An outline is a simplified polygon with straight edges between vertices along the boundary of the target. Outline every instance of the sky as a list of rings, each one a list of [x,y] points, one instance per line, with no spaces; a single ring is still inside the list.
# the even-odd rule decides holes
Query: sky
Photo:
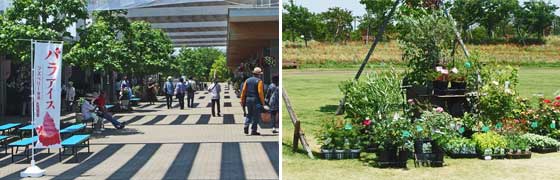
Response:
[[[360,0],[294,0],[294,4],[301,5],[308,8],[311,11],[317,13],[323,12],[328,10],[328,8],[333,7],[339,7],[351,10],[353,14],[353,16],[361,16],[366,13],[365,8],[366,7],[361,4],[360,5]],[[560,0],[551,0],[549,1],[556,5],[560,7]],[[556,10],[556,14],[560,16],[560,10]],[[519,0],[520,2],[521,3],[529,0]],[[283,2],[288,2],[288,0],[284,0]]]

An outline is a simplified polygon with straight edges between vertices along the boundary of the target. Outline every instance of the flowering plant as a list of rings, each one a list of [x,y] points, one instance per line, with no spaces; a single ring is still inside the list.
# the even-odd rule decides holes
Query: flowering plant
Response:
[[[546,135],[557,129],[558,129],[558,122],[557,122],[560,118],[560,98],[558,97],[553,100],[543,98],[539,98],[539,104],[537,108],[532,108],[520,113],[520,118],[524,120],[528,121],[528,125],[529,132],[542,135]]]

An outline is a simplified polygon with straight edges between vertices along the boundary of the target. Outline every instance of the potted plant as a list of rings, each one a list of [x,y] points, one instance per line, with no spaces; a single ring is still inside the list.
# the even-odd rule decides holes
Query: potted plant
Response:
[[[449,84],[449,70],[446,69],[441,66],[436,66],[436,68],[435,72],[432,72],[432,81],[434,93],[434,95],[444,95],[447,93]]]
[[[508,142],[507,146],[508,150],[506,154],[506,158],[511,159],[529,159],[531,156],[531,152],[527,149],[529,149],[528,141],[525,139],[516,134],[512,134],[505,137]]]
[[[429,89],[433,79],[430,76],[437,64],[446,64],[445,60],[450,57],[453,47],[454,32],[453,31],[453,22],[441,12],[433,12],[435,13],[421,14],[414,13],[409,15],[403,14],[397,24],[397,28],[399,32],[398,41],[402,51],[402,59],[405,61],[408,68],[406,73],[407,85],[413,86],[407,90],[407,100],[416,98],[408,95],[422,95],[422,92],[413,92],[414,90]]]
[[[559,147],[560,147],[560,143],[554,139],[553,139],[549,137],[539,135],[530,133],[528,133],[523,135],[522,134],[521,138],[526,139],[532,152],[543,153],[557,152]]]
[[[374,138],[375,143],[379,144],[378,151],[376,152],[377,160],[377,165],[380,167],[385,167],[406,168],[406,164],[408,157],[409,152],[412,148],[412,141],[413,139],[411,131],[411,124],[406,119],[402,118],[397,114],[395,113],[394,117],[391,119],[376,122],[374,125],[375,129]]]
[[[450,83],[451,81],[451,85],[450,90],[452,94],[460,95],[465,93],[467,85],[466,79],[467,73],[466,75],[466,70],[460,69],[456,67],[452,67],[450,71],[449,78]]]
[[[361,142],[358,136],[358,130],[354,129],[352,129],[349,141],[349,155],[348,157],[352,159],[355,159],[360,157],[361,149]]]
[[[454,128],[455,124],[454,119],[440,107],[439,107],[429,111],[424,111],[419,119],[415,121],[413,127],[415,127],[415,135],[414,150],[418,160],[423,161],[430,162],[430,166],[442,167],[443,161],[444,152],[442,148],[449,140],[451,138],[458,136],[458,135]]]
[[[335,146],[334,139],[336,129],[335,128],[334,120],[330,119],[326,119],[321,122],[321,127],[316,133],[317,141],[321,143],[321,153],[323,158],[329,160],[334,158],[334,150]]]
[[[478,157],[478,155],[476,151],[476,144],[471,140],[466,138],[460,137],[456,137],[451,139],[450,139],[447,144],[445,144],[444,148],[450,157],[455,158],[474,158]]]
[[[476,144],[480,157],[488,160],[491,159],[501,159],[505,158],[505,148],[507,147],[507,143],[506,139],[502,136],[493,131],[488,131],[490,132],[482,133],[475,133],[473,136],[473,140]],[[488,157],[490,156],[491,158]]]

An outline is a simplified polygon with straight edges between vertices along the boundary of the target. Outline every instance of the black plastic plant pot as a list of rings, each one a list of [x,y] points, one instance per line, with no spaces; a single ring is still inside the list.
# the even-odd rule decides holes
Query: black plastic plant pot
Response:
[[[473,132],[471,128],[465,128],[465,130],[462,134],[463,137],[470,139],[473,137],[471,136],[475,133],[474,130]]]
[[[389,148],[385,149],[378,149],[378,151],[376,153],[376,160],[377,166],[381,168],[385,168],[394,167],[397,162],[398,158],[397,156],[397,152],[396,148]]]
[[[470,158],[476,158],[480,156],[477,154],[462,154],[456,153],[458,154],[452,153],[447,154],[450,155],[448,156],[454,159]]]
[[[360,158],[360,156],[361,150],[359,149],[351,149],[349,152],[349,158],[354,159]]]
[[[324,159],[329,160],[333,159],[334,155],[334,151],[331,149],[321,149],[321,153]]]
[[[532,148],[531,150],[532,152],[541,153],[547,153],[558,152],[558,148],[556,147],[549,148],[535,147],[537,148]]]
[[[466,87],[467,83],[463,81],[461,82],[452,81],[451,84],[451,88],[449,89],[459,89],[463,90],[467,88]]]
[[[405,168],[407,167],[407,163],[409,152],[410,151],[401,151],[403,150],[399,151],[398,157],[398,161],[396,165],[395,166],[395,167],[400,168]]]
[[[425,139],[416,139],[414,142],[414,151],[417,155],[418,154],[433,153],[431,152],[424,152],[423,148],[424,144],[428,143],[433,147],[429,150],[432,150],[433,148],[434,143],[433,142],[431,139],[423,138]]]
[[[335,153],[336,159],[340,160],[345,158],[346,152],[346,150],[335,150]]]
[[[433,81],[433,85],[434,95],[445,95],[447,90],[448,90],[448,86],[449,82],[447,81]]]

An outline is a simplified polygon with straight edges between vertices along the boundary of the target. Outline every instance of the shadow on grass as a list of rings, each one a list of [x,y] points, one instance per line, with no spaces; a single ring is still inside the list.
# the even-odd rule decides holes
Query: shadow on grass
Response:
[[[319,112],[331,113],[335,113],[338,107],[338,105],[326,105],[321,107],[320,106]]]
[[[307,156],[307,151],[305,151],[302,147],[301,142],[298,146],[298,148],[295,152],[291,150],[293,149],[293,148],[292,144],[290,144],[282,142],[283,149],[288,151],[285,151],[291,153],[296,154],[300,154],[306,156]],[[312,153],[316,160],[317,159],[321,159],[321,154],[318,152],[312,151]]]

